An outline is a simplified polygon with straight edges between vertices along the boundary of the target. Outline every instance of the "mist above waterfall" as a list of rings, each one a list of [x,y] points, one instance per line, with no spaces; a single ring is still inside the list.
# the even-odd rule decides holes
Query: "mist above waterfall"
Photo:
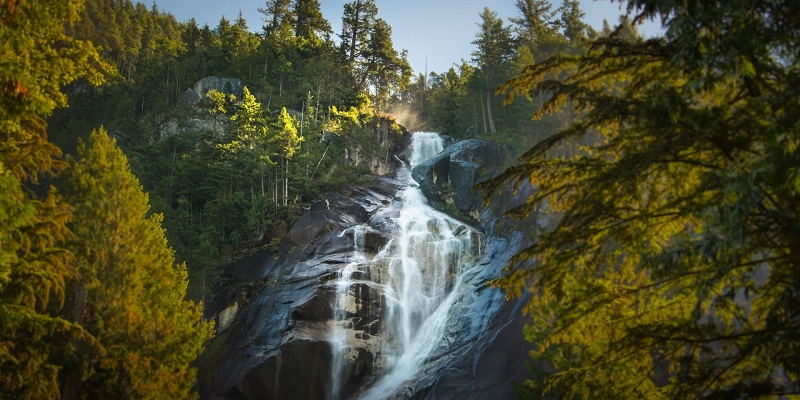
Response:
[[[391,106],[388,112],[398,123],[410,131],[417,131],[421,129],[425,129],[425,121],[420,116],[418,112],[413,110],[409,105],[403,104]]]

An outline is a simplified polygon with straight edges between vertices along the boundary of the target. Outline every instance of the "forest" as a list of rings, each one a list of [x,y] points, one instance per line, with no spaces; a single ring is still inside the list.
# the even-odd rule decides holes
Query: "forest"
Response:
[[[506,22],[488,7],[477,18],[471,60],[455,60],[452,69],[426,74],[411,70],[406,49],[395,49],[390,25],[381,18],[375,0],[355,0],[342,7],[342,31],[334,33],[317,0],[266,0],[260,10],[263,22],[221,18],[216,26],[202,26],[132,0],[0,0],[0,363],[0,399],[197,398],[197,361],[215,328],[202,314],[224,265],[261,249],[277,249],[294,221],[320,195],[361,181],[388,162],[388,149],[402,146],[410,131],[431,130],[456,140],[481,137],[523,150],[503,174],[480,185],[490,193],[530,182],[537,192],[508,214],[508,219],[548,213],[559,218],[536,231],[537,241],[517,255],[501,277],[488,283],[515,297],[528,297],[524,335],[534,346],[531,379],[515,384],[521,398],[787,398],[800,395],[800,313],[800,282],[798,193],[800,189],[800,68],[800,4],[790,0],[711,2],[628,0],[627,15],[596,30],[584,23],[579,1],[516,0],[518,15]],[[647,19],[663,22],[664,36],[643,39],[635,27]],[[224,82],[220,87],[198,93],[198,82]]]

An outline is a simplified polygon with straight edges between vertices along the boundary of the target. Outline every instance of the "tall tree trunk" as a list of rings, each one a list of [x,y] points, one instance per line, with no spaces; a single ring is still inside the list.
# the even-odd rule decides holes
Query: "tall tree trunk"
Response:
[[[72,368],[65,368],[66,373],[61,388],[61,400],[75,400],[79,398],[81,384],[84,364],[83,354],[81,350],[82,342],[76,339],[71,339],[71,345],[75,348],[78,355],[78,360]],[[70,319],[73,322],[83,326],[83,317],[85,313],[87,298],[87,289],[79,280],[76,284]]]
[[[351,67],[355,59],[355,54],[357,37],[361,27],[360,26],[361,0],[357,0],[355,7],[355,23],[351,27],[351,39],[350,48],[349,63]]]
[[[261,188],[261,194],[263,198],[265,195],[264,175],[264,169],[263,164],[260,168],[260,172]]]
[[[496,135],[496,130],[495,125],[493,119],[491,108],[491,92],[487,88],[486,97],[487,118],[488,120],[489,126],[492,135]]]
[[[289,172],[288,170],[289,166],[289,161],[288,157],[285,161],[284,174],[284,206],[288,206],[288,192]]]
[[[483,98],[480,94],[479,97],[481,104],[481,112],[483,123],[484,132],[484,136],[486,135],[488,131],[486,117],[485,107]]]

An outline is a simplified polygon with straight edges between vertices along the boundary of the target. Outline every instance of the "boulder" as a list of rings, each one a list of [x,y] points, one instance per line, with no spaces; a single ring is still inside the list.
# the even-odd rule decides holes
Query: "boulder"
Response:
[[[480,220],[480,210],[485,193],[474,188],[476,184],[486,179],[497,175],[512,159],[512,152],[506,147],[496,142],[474,139],[470,139],[457,142],[446,148],[442,153],[423,162],[412,170],[412,177],[419,183],[420,187],[432,206],[444,212],[448,212],[457,216],[473,220]]]
[[[213,76],[207,76],[196,82],[192,89],[201,99],[204,98],[207,92],[213,89],[226,94],[234,94],[238,99],[242,97],[244,85],[240,78],[228,78]]]
[[[188,88],[190,89],[187,89],[185,93],[184,92],[183,100],[190,105],[194,106],[202,101],[203,97],[194,90],[192,88]]]

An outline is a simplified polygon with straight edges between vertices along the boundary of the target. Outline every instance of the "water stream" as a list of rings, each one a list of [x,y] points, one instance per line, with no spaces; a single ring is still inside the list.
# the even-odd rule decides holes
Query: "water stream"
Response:
[[[354,227],[354,259],[340,272],[337,284],[336,304],[333,304],[336,321],[331,338],[333,348],[332,381],[332,399],[339,399],[342,388],[342,365],[347,355],[347,339],[336,332],[342,332],[342,312],[347,306],[348,291],[353,283],[351,276],[354,270],[369,271],[376,281],[370,284],[380,288],[384,306],[382,321],[380,356],[382,360],[380,364],[381,376],[360,398],[365,399],[380,399],[389,397],[415,376],[427,358],[446,345],[443,340],[451,306],[456,301],[464,272],[475,266],[480,257],[480,237],[474,229],[430,207],[410,172],[416,166],[443,150],[443,141],[437,134],[417,132],[413,136],[411,150],[407,157],[410,165],[399,169],[396,176],[409,184],[399,195],[401,202],[399,209],[386,211],[396,213],[388,219],[393,223],[393,234],[388,243],[369,260],[364,254],[362,237],[360,250],[356,232],[363,234],[363,227]]]
[[[349,357],[350,345],[347,335],[348,329],[346,325],[348,310],[353,311],[356,305],[348,304],[350,290],[353,285],[352,274],[366,263],[365,244],[365,226],[359,225],[348,229],[341,234],[353,236],[354,248],[348,264],[340,270],[335,285],[336,293],[334,298],[335,304],[333,304],[334,322],[329,340],[332,346],[332,362],[331,366],[332,384],[330,400],[338,400],[342,389],[344,370],[346,361]]]

